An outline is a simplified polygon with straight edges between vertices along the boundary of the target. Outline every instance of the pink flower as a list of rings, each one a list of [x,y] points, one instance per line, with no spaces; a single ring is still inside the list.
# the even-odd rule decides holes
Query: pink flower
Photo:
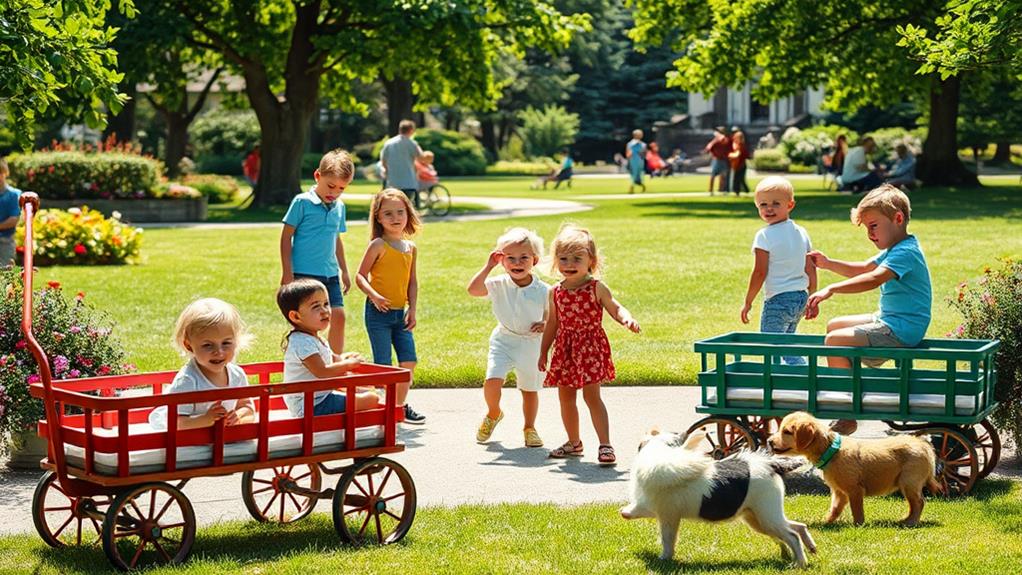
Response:
[[[41,382],[41,377],[37,374],[30,374],[26,380],[27,384],[32,384]]]
[[[70,362],[66,356],[58,355],[53,358],[53,362],[54,372],[59,375],[68,370]]]
[[[18,350],[22,350],[26,348],[27,346],[27,341],[23,339],[18,341],[15,345],[15,349]]]
[[[81,376],[81,372],[79,370],[75,369],[71,369],[68,373],[68,378],[75,379],[80,377]]]

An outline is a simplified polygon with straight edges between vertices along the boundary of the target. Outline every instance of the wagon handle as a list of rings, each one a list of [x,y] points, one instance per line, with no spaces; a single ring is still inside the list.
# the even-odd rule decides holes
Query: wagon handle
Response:
[[[44,390],[44,407],[49,429],[50,455],[54,458],[58,468],[58,474],[61,480],[66,479],[66,466],[64,457],[60,416],[55,407],[48,357],[36,339],[32,327],[33,293],[34,217],[39,210],[40,202],[38,195],[32,192],[25,192],[20,195],[19,203],[25,214],[25,234],[22,277],[23,275],[23,309],[21,326],[27,345],[39,368],[39,373]]]

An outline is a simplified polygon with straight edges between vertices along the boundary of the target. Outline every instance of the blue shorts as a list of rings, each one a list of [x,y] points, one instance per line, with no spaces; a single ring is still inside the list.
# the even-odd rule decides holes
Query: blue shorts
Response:
[[[365,307],[364,320],[369,338],[373,356],[373,364],[392,365],[392,348],[396,352],[398,363],[417,361],[414,338],[412,332],[405,329],[405,308],[393,309],[386,312],[380,312],[367,299]]]
[[[339,276],[328,277],[302,274],[294,274],[295,279],[303,278],[316,280],[322,283],[326,288],[329,299],[330,307],[335,308],[344,308],[343,293],[341,287]]]
[[[346,395],[337,391],[332,391],[329,395],[325,396],[323,400],[316,404],[313,411],[315,416],[344,413],[346,409]]]
[[[730,170],[730,165],[728,160],[726,159],[713,158],[711,162],[711,176],[717,176],[723,174],[727,174]]]

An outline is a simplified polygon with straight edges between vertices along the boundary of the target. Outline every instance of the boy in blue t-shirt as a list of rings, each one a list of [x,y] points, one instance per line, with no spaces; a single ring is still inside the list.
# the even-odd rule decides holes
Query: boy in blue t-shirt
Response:
[[[300,278],[311,278],[322,282],[327,290],[331,309],[328,341],[333,353],[343,353],[345,316],[343,306],[343,296],[349,291],[351,284],[340,233],[346,232],[346,208],[339,198],[353,179],[354,169],[353,161],[347,152],[337,149],[324,155],[314,175],[316,183],[309,191],[296,195],[284,217],[280,243],[282,269],[281,286]]]
[[[0,156],[0,267],[8,265],[14,260],[16,252],[14,234],[20,218],[21,212],[19,201],[21,191],[8,185],[6,180],[9,174],[9,168],[5,159]]]
[[[880,287],[879,311],[872,314],[844,316],[833,319],[827,325],[826,345],[861,347],[912,347],[918,345],[924,337],[931,319],[932,290],[929,271],[917,238],[907,232],[911,209],[908,197],[896,187],[886,184],[869,192],[852,211],[852,223],[865,226],[869,239],[882,251],[866,262],[846,262],[830,259],[816,250],[809,254],[816,266],[850,278],[826,287],[809,296],[805,318],[812,319],[818,315],[820,303],[836,293],[860,293]],[[851,360],[845,357],[828,357],[829,367],[851,368]],[[876,368],[885,362],[886,358],[863,358],[861,363]],[[854,422],[842,421],[834,429],[854,429]]]

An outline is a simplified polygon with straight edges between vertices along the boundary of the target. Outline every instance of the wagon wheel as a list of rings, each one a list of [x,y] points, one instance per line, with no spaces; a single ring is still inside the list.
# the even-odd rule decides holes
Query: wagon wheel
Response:
[[[374,458],[366,460],[358,460],[340,477],[333,499],[333,522],[338,533],[345,542],[357,545],[370,543],[381,544],[390,544],[401,540],[411,527],[416,511],[416,490],[410,474],[399,463],[383,458]]]
[[[148,565],[161,564],[180,564],[188,558],[195,537],[196,523],[193,508],[181,490],[167,483],[149,483],[131,487],[117,496],[110,505],[104,521],[102,538],[104,551],[112,564],[117,568],[125,571]]]
[[[38,482],[33,495],[32,504],[33,523],[40,537],[49,545],[53,547],[96,545],[101,539],[102,523],[88,513],[89,511],[103,513],[110,502],[110,497],[106,495],[83,497],[68,496],[57,480],[57,475],[52,471],[46,471]]]
[[[983,479],[995,469],[999,462],[1001,451],[1001,440],[995,427],[985,418],[973,426],[966,428],[965,433],[972,441],[977,452],[979,468],[978,479]]]
[[[755,451],[759,445],[759,441],[755,433],[748,427],[738,420],[726,417],[716,417],[710,416],[692,425],[688,430],[688,435],[699,429],[707,434],[704,443],[706,449],[705,453],[718,460],[744,449]]]
[[[757,437],[760,444],[766,443],[769,437],[779,429],[780,422],[783,418],[777,417],[746,416],[740,419]]]
[[[932,427],[917,431],[915,435],[929,438],[935,450],[936,456],[936,478],[941,487],[945,496],[954,496],[967,494],[972,488],[979,475],[979,458],[971,440],[959,430],[946,427]]]
[[[321,486],[321,474],[318,464],[301,464],[297,465],[274,467],[245,472],[242,477],[242,494],[245,505],[251,515],[261,522],[291,523],[305,517],[313,511],[318,501],[317,497],[295,493],[293,487],[319,492]]]

